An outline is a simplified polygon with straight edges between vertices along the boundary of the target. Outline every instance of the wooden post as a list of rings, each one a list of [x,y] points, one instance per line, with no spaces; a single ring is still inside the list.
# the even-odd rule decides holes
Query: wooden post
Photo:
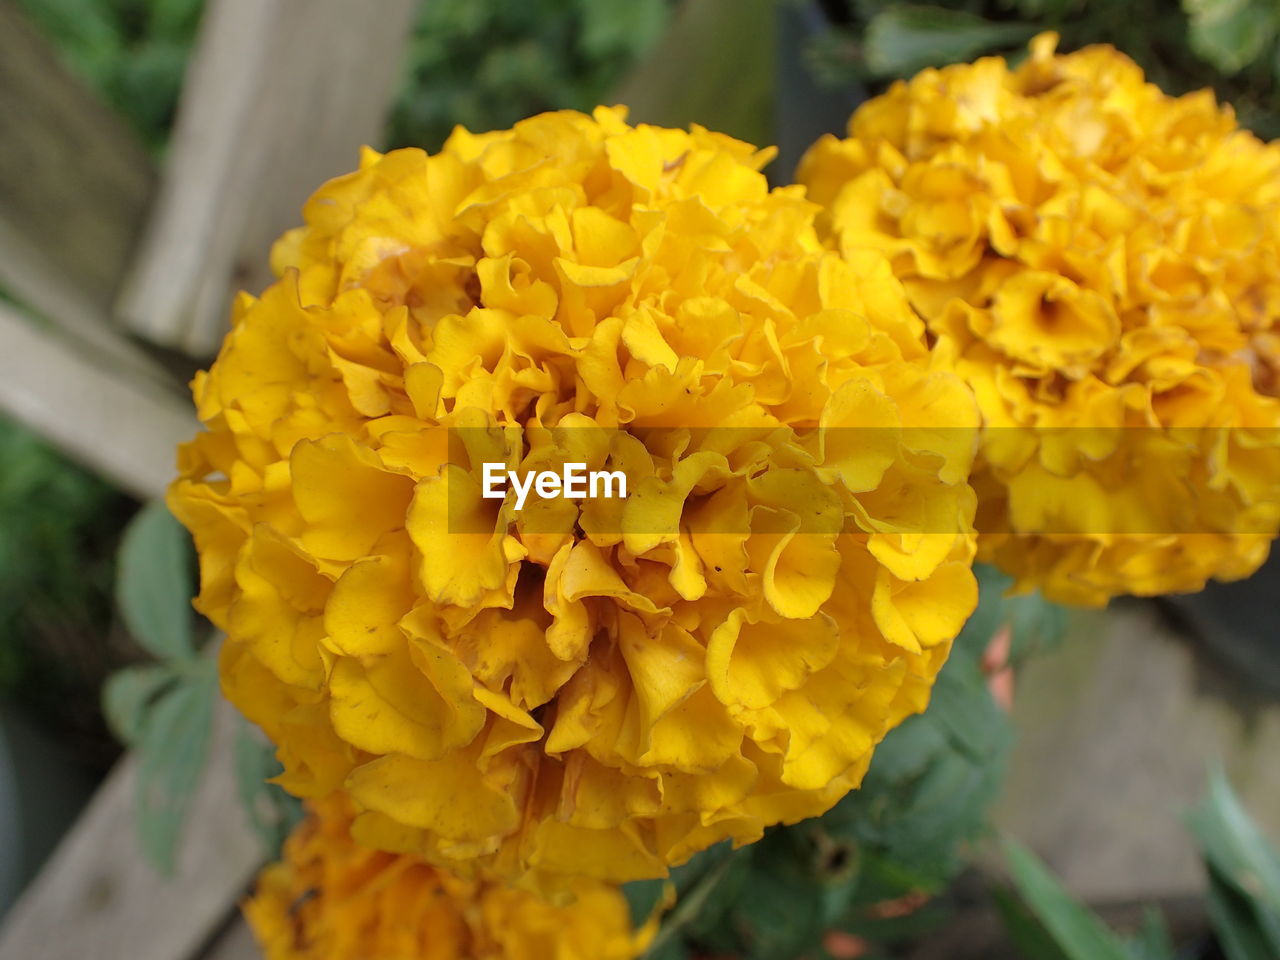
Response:
[[[11,306],[0,303],[0,410],[46,438],[72,458],[141,499],[160,496],[176,471],[176,445],[194,436],[199,426],[190,403],[169,391],[103,360],[54,330],[38,328]]]
[[[151,340],[202,358],[213,353],[225,332],[228,304],[236,289],[257,292],[271,279],[266,262],[271,242],[284,230],[300,222],[300,207],[308,195],[325,180],[356,167],[360,145],[379,142],[418,0],[379,0],[375,5],[341,0],[212,0],[205,15],[194,59],[188,69],[175,133],[158,203],[118,303],[118,311],[129,328]]]

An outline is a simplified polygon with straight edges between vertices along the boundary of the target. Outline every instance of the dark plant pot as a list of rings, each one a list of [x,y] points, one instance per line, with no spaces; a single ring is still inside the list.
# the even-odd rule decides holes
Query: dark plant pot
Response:
[[[33,725],[11,705],[0,701],[0,852],[0,918],[4,915],[87,803],[96,785],[96,777],[81,764],[71,750]]]
[[[1219,663],[1245,688],[1267,698],[1280,698],[1280,593],[1280,550],[1273,549],[1271,558],[1252,578],[1232,583],[1212,583],[1204,590],[1195,594],[1172,596],[1165,599],[1165,604],[1190,626],[1207,655]]]

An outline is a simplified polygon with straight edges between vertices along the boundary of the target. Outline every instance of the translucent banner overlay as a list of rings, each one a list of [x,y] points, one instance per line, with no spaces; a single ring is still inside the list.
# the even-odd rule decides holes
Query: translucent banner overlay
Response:
[[[637,538],[762,534],[955,534],[974,528],[984,534],[1013,533],[1100,535],[1272,534],[1280,523],[1280,429],[1236,427],[1195,428],[1103,427],[1003,428],[847,426],[799,428],[716,426],[631,426],[621,429],[577,425],[557,427],[443,427],[418,441],[442,464],[430,483],[435,509],[447,511],[447,530],[455,534],[590,534],[598,539]]]

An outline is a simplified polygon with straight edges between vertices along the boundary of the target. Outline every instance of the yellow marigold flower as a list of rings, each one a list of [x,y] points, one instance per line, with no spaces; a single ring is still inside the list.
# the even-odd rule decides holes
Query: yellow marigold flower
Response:
[[[243,294],[218,361],[193,386],[205,432],[184,448],[169,504],[193,532],[202,560],[201,610],[228,633],[221,670],[226,694],[279,745],[286,788],[308,798],[346,790],[361,809],[354,828],[362,843],[539,883],[578,873],[616,881],[655,876],[723,838],[750,843],[768,826],[822,813],[857,784],[886,729],[925,706],[932,681],[977,597],[971,570],[975,498],[968,484],[978,417],[971,393],[924,344],[924,329],[880,254],[846,260],[821,248],[800,188],[769,190],[759,169],[770,155],[716,133],[627,126],[622,110],[544,114],[492,135],[456,131],[440,154],[366,152],[360,170],[323,186],[273,254],[282,279],[256,300]],[[482,495],[483,463],[531,470],[571,462],[625,474],[627,499],[534,499],[526,509]]]
[[[824,209],[819,228],[848,255],[873,248],[886,254],[940,347],[958,355],[957,370],[975,390],[984,419],[984,439],[973,483],[979,492],[980,555],[1060,601],[1096,605],[1119,593],[1150,594],[1200,589],[1208,579],[1245,577],[1260,565],[1280,524],[1280,403],[1280,145],[1258,142],[1208,90],[1173,99],[1146,82],[1138,66],[1109,46],[1055,56],[1056,35],[1035,38],[1029,58],[1014,70],[998,57],[921,73],[861,107],[850,120],[848,139],[823,138],[806,155],[799,176]]]
[[[573,903],[554,906],[535,894],[492,883],[465,879],[431,866],[419,858],[370,850],[356,844],[350,836],[351,814],[347,803],[339,797],[318,803],[286,842],[282,861],[267,866],[259,876],[253,897],[243,905],[245,915],[268,960],[597,960],[631,960],[643,953],[654,932],[651,924],[633,932],[627,902],[616,888],[595,882],[578,882]]]

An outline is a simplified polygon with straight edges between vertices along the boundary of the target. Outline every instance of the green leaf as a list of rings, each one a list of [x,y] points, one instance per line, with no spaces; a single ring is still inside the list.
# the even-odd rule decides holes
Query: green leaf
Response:
[[[962,847],[986,829],[986,813],[998,790],[1012,735],[1009,717],[995,705],[977,664],[984,644],[973,642],[957,646],[938,678],[929,710],[889,732],[875,754],[863,784],[818,821],[818,829],[833,839],[857,849],[863,868],[856,891],[856,900],[889,899],[915,890],[941,890],[960,866]],[[984,575],[979,612],[999,606],[1001,583],[990,584]],[[1001,619],[993,615],[978,627],[987,630]]]
[[[1176,955],[1164,917],[1155,907],[1147,907],[1144,912],[1142,926],[1135,937],[1130,940],[1128,945],[1134,960],[1172,960]]]
[[[1018,892],[1054,942],[1070,960],[1133,960],[1123,942],[1092,913],[1075,901],[1032,853],[1012,839],[1006,839],[1005,848],[1013,882]]]
[[[1270,48],[1280,26],[1280,7],[1272,0],[1183,0],[1183,8],[1188,16],[1188,43],[1195,54],[1229,76],[1236,73],[1259,58]]]
[[[1036,27],[1025,24],[992,22],[969,12],[925,5],[898,5],[877,13],[867,25],[864,36],[866,65],[872,73],[883,76],[906,76],[927,67],[970,60],[979,54],[1021,43],[1035,32]]]
[[[113,734],[125,745],[134,746],[140,741],[156,699],[179,679],[178,674],[168,664],[146,664],[119,669],[108,677],[103,688],[103,709],[105,718]]]
[[[623,885],[621,889],[627,901],[632,925],[637,928],[647,921],[662,900],[666,881],[659,879],[651,879],[630,882]]]
[[[1243,808],[1222,771],[1215,769],[1210,772],[1208,794],[1203,805],[1188,817],[1189,825],[1200,843],[1203,856],[1213,872],[1223,883],[1231,885],[1252,910],[1255,924],[1276,954],[1280,954],[1280,856]]]
[[[977,663],[996,632],[1008,618],[1008,597],[1006,592],[1013,582],[1012,578],[992,566],[985,564],[975,564],[974,571],[979,587],[979,601],[976,609],[966,622],[957,641],[952,657],[959,653],[965,654]]]
[[[677,902],[665,919],[651,947],[655,954],[676,939],[686,926],[695,920],[717,886],[727,875],[735,858],[726,848],[716,847],[706,851],[684,868],[697,868],[696,878],[685,889],[677,870],[672,870],[672,878],[677,884],[679,891]]]
[[[755,871],[739,895],[739,908],[754,921],[748,954],[751,960],[793,960],[819,940],[822,932],[823,906],[820,887],[811,877],[795,872],[771,870]]]
[[[925,714],[946,731],[952,743],[974,760],[981,761],[992,754],[993,747],[1000,747],[1011,735],[1006,716],[995,704],[980,674],[969,665],[958,661],[954,666],[948,663],[934,686],[929,711]]]
[[[1067,625],[1067,610],[1062,606],[1049,602],[1038,592],[1012,594],[1008,592],[1013,583],[1012,578],[987,564],[978,564],[973,568],[980,587],[978,607],[966,623],[956,645],[957,651],[979,660],[1000,626],[1009,626],[1012,636],[1008,661],[1015,666],[1031,655],[1047,651],[1061,641]]]
[[[1021,900],[1006,891],[996,890],[992,895],[1003,924],[1005,932],[1020,956],[1027,960],[1071,960],[1037,918]]]
[[[1063,606],[1049,602],[1038,592],[1005,598],[1006,615],[1012,635],[1009,659],[1010,664],[1018,664],[1034,653],[1043,653],[1057,645],[1065,635],[1067,623],[1067,611]]]
[[[1249,901],[1215,869],[1209,868],[1208,912],[1217,940],[1228,960],[1273,960],[1277,954],[1274,944],[1268,944],[1267,939],[1257,922],[1257,917]]]
[[[137,748],[140,755],[138,770],[136,815],[144,854],[162,873],[172,873],[176,849],[189,805],[204,768],[212,729],[213,709],[217,694],[217,676],[213,660],[201,661],[207,670],[188,672],[180,682],[161,695],[150,712]]]
[[[739,903],[741,890],[750,882],[758,861],[758,850],[753,847],[727,853],[721,873],[717,875],[714,883],[707,888],[698,903],[696,911],[691,911],[684,932],[687,938],[700,943],[709,942],[718,939],[723,940],[726,926],[725,919]],[[732,943],[724,946],[737,948],[736,938]]]
[[[190,599],[192,593],[191,564],[192,551],[188,534],[160,501],[153,501],[142,508],[126,529],[118,556],[117,604],[134,639],[159,659],[191,657],[194,653]]]
[[[238,793],[243,807],[251,826],[269,855],[277,855],[286,837],[302,816],[302,804],[276,784],[267,781],[281,773],[283,768],[276,758],[273,746],[257,733],[248,722],[241,717],[238,721],[233,751]]]

